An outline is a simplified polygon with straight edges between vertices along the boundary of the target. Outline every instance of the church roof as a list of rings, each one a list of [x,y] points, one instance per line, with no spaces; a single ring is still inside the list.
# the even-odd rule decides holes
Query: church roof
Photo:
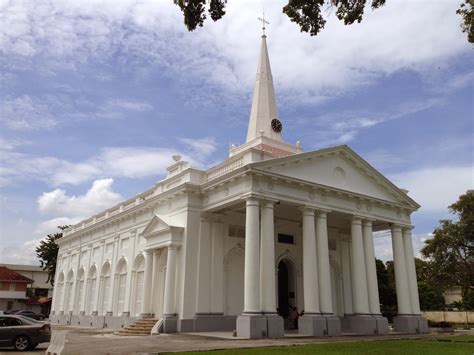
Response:
[[[266,40],[266,35],[262,35],[259,60],[255,86],[249,120],[247,136],[247,142],[254,140],[262,135],[279,141],[283,141],[282,136],[280,132],[276,132],[271,129],[271,121],[279,118],[274,87]]]
[[[408,196],[406,192],[398,187],[372,166],[359,155],[346,145],[341,145],[337,146],[331,147],[289,156],[257,162],[249,164],[249,168],[255,170],[265,169],[267,167],[271,166],[286,165],[289,163],[299,161],[303,161],[313,157],[324,156],[330,156],[334,154],[341,154],[350,160],[352,160],[357,167],[363,171],[367,177],[373,179],[381,186],[392,194],[397,196],[397,200],[405,202],[408,205],[413,209],[417,209],[421,206]]]

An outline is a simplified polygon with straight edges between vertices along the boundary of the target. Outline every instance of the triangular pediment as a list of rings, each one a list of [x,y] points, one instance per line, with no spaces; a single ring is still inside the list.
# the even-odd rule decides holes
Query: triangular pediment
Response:
[[[153,217],[143,231],[142,234],[145,238],[152,236],[171,232],[172,230],[183,229],[183,227],[176,226],[172,225],[167,221],[165,219],[163,216],[155,215]]]
[[[397,204],[403,204],[410,208],[419,208],[418,204],[409,197],[401,190],[347,146],[343,145],[335,147],[266,161],[253,164],[252,167],[275,175],[287,177],[354,193]]]

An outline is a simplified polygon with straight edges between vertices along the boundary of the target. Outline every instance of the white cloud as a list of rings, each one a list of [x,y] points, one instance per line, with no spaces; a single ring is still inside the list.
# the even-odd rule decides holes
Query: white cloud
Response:
[[[195,157],[199,160],[203,159],[209,156],[216,151],[217,147],[217,143],[214,137],[207,137],[203,138],[199,138],[195,139],[189,138],[180,138],[179,141],[183,143],[189,147],[191,151],[190,154]]]
[[[47,104],[35,98],[32,99],[28,94],[14,99],[8,99],[1,103],[0,122],[9,128],[15,130],[23,130],[50,129],[56,125],[56,121]]]
[[[130,111],[137,111],[139,112],[151,110],[153,106],[147,102],[141,101],[137,101],[118,99],[112,99],[114,100],[110,100],[106,103],[107,109],[121,108],[122,109]]]
[[[218,145],[213,137],[199,138],[193,139],[183,138],[178,140],[186,146],[180,149],[143,147],[110,147],[101,149],[98,154],[82,161],[74,162],[49,156],[40,157],[18,152],[13,149],[12,143],[5,149],[0,149],[0,186],[4,186],[17,183],[19,181],[25,181],[40,180],[56,186],[67,184],[77,185],[90,180],[109,177],[142,178],[153,176],[159,177],[164,175],[168,166],[172,164],[172,156],[178,154],[193,165],[201,166],[206,164],[206,161],[215,150]]]
[[[347,143],[356,138],[360,131],[367,129],[382,123],[403,118],[410,115],[417,113],[441,104],[443,101],[441,98],[433,97],[424,100],[408,101],[393,107],[386,107],[382,112],[356,111],[339,111],[327,114],[319,115],[317,118],[313,117],[300,117],[296,122],[301,126],[305,127],[305,133],[302,137],[304,142],[306,136],[309,140],[317,142],[314,146],[318,148]],[[308,126],[315,126],[315,130],[308,130]]]
[[[364,159],[377,169],[379,170],[388,168],[399,167],[403,164],[406,164],[406,160],[400,157],[395,155],[384,149],[376,149],[364,155]]]
[[[55,217],[57,218],[50,219],[42,222],[37,226],[35,230],[35,234],[39,235],[44,236],[48,234],[53,234],[59,232],[58,227],[60,226],[71,225],[77,223],[84,218],[80,217]]]
[[[132,0],[84,2],[68,1],[57,2],[43,1],[32,6],[29,1],[5,2],[1,10],[0,50],[8,60],[7,65],[20,68],[37,56],[43,58],[44,70],[54,70],[55,66],[74,69],[77,65],[93,59],[101,61],[113,56],[123,63],[139,65],[145,72],[156,63],[169,68],[169,75],[188,82],[187,90],[195,90],[199,100],[204,93],[192,87],[194,79],[199,78],[225,89],[222,93],[229,92],[247,94],[253,83],[256,66],[260,25],[254,15],[261,12],[261,3],[249,0],[228,2],[225,18],[215,23],[208,20],[204,28],[188,33],[185,28],[180,10],[170,1],[137,2]],[[361,24],[345,26],[331,14],[323,32],[315,38],[299,32],[299,28],[281,13],[282,2],[265,2],[266,13],[271,23],[268,29],[268,38],[274,74],[278,89],[290,100],[312,102],[370,82],[376,78],[404,69],[427,73],[450,58],[470,49],[464,34],[459,30],[460,18],[455,12],[459,4],[454,1],[431,1],[389,1],[382,9],[367,11]]]
[[[393,259],[392,243],[390,230],[385,230],[387,231],[374,232],[374,241],[375,257],[385,262]],[[422,258],[420,251],[425,245],[426,240],[432,237],[432,233],[422,234],[412,233],[412,240],[414,256],[418,258]]]
[[[36,265],[40,265],[38,258],[37,259],[35,250],[41,240],[42,239],[33,239],[23,242],[22,244],[18,245],[2,243],[0,246],[0,262],[5,263],[15,264]]]
[[[112,190],[113,179],[102,179],[94,181],[91,188],[87,191],[85,195],[79,196],[70,196],[66,195],[66,191],[62,189],[56,189],[52,191],[43,193],[37,200],[39,209],[42,213],[59,214],[70,216],[86,216],[107,208],[119,202],[123,199],[121,195]]]
[[[422,206],[421,212],[432,211],[446,211],[448,206],[457,201],[458,197],[469,189],[474,189],[474,168],[471,164],[466,166],[451,166],[430,167],[391,175],[390,178],[397,186],[410,190],[409,195]]]

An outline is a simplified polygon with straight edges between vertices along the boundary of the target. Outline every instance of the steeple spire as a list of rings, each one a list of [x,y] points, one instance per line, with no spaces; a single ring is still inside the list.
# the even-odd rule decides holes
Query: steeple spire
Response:
[[[262,135],[279,141],[283,141],[281,133],[278,128],[272,129],[272,122],[274,120],[273,124],[277,123],[281,125],[279,121],[279,116],[277,107],[269,58],[266,40],[265,29],[265,24],[268,23],[264,17],[259,19],[263,24],[263,32],[260,50],[260,54],[251,110],[249,120],[248,132],[246,141],[248,142]]]

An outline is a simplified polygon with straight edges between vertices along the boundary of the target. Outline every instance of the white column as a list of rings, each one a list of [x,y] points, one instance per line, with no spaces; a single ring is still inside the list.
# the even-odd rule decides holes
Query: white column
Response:
[[[322,314],[333,314],[332,302],[330,269],[328,241],[327,220],[326,212],[320,211],[316,211],[316,225],[317,265],[319,288],[320,310]]]
[[[119,240],[121,239],[117,235],[114,239],[114,244],[112,258],[111,269],[111,273],[110,278],[111,280],[107,304],[108,309],[106,311],[108,315],[113,315],[116,307],[115,308],[114,296],[118,296],[117,287],[118,275],[116,275],[116,268],[118,260]]]
[[[78,311],[80,311],[80,314],[85,314],[86,306],[87,295],[88,291],[88,287],[90,287],[90,283],[88,279],[90,269],[92,260],[92,252],[93,252],[92,248],[92,244],[89,244],[88,251],[88,258],[87,267],[84,271],[84,285],[82,299],[81,304],[82,302],[82,308]]]
[[[210,310],[212,314],[223,314],[224,310],[224,300],[223,296],[224,292],[224,224],[217,221],[212,222],[211,233],[212,257],[211,279]]]
[[[365,263],[366,269],[368,290],[369,304],[369,309],[371,314],[380,315],[380,302],[379,298],[377,277],[376,270],[374,247],[373,241],[373,237],[372,222],[369,220],[363,220],[363,240],[365,255]]]
[[[166,317],[172,317],[176,315],[175,308],[175,295],[176,261],[176,246],[170,245],[168,248],[167,263],[166,268],[165,285],[164,304],[163,315]]]
[[[133,269],[136,256],[137,256],[135,252],[136,248],[137,231],[135,230],[130,238],[131,242],[132,253],[128,255],[132,256],[130,260],[130,264],[127,264],[127,272],[126,291],[124,303],[124,307],[122,315],[130,316],[131,314],[133,298],[132,296],[132,292],[134,281],[134,275]]]
[[[398,315],[406,315],[411,314],[411,307],[410,296],[405,258],[401,227],[397,225],[393,225],[391,230],[392,232],[392,238],[393,258],[395,274],[396,289],[398,309]]]
[[[276,313],[275,272],[275,252],[274,229],[274,203],[266,201],[262,203],[261,212],[261,238],[260,261],[260,279],[261,283],[260,302],[262,313]]]
[[[305,314],[311,314],[320,313],[320,309],[318,289],[318,273],[316,249],[315,221],[314,218],[314,209],[305,207],[303,210],[303,284],[304,304]]]
[[[210,303],[211,281],[211,226],[209,221],[202,218],[200,223],[199,246],[198,262],[197,293],[197,308],[195,312],[205,314],[210,313]]]
[[[101,255],[99,263],[97,265],[97,269],[96,286],[94,298],[94,304],[95,310],[92,310],[92,315],[98,315],[98,311],[102,306],[103,305],[99,305],[99,300],[102,276],[102,268],[104,264],[105,244],[105,240],[101,240]]]
[[[151,303],[151,291],[153,275],[153,252],[147,250],[144,252],[145,256],[144,282],[143,289],[143,297],[141,313],[142,316],[146,316],[150,315]]]
[[[412,314],[420,315],[420,310],[416,270],[413,251],[412,242],[411,228],[403,228],[402,232],[403,238],[403,242],[406,262],[407,272],[410,294],[411,308]]]
[[[367,287],[367,279],[365,261],[363,240],[362,231],[362,222],[360,217],[353,217],[351,225],[351,233],[352,241],[351,245],[352,249],[352,266],[353,306],[354,314],[369,314],[369,305]]]
[[[244,285],[244,313],[260,313],[260,281],[259,248],[260,241],[259,218],[259,202],[254,198],[248,198],[246,201],[246,224],[245,247]]]
[[[351,265],[350,246],[348,238],[341,236],[341,243],[340,241],[341,249],[341,264],[343,283],[343,289],[344,311],[344,315],[353,315],[352,296],[352,290],[351,269]]]

